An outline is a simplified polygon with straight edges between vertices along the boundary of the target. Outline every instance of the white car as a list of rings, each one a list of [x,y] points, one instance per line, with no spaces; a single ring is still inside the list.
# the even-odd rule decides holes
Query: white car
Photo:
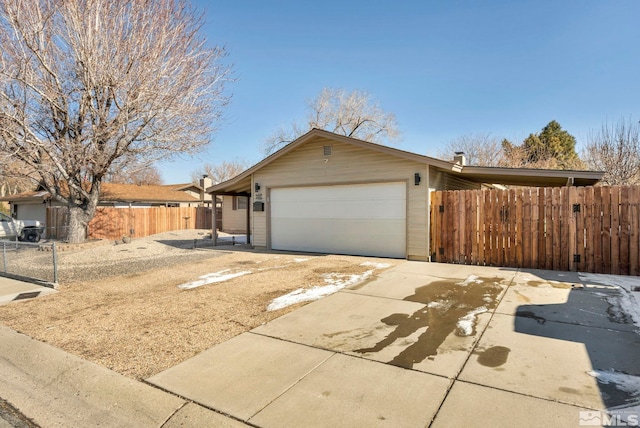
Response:
[[[0,212],[0,239],[17,239],[21,241],[39,242],[44,228],[39,221],[25,220],[16,220]]]

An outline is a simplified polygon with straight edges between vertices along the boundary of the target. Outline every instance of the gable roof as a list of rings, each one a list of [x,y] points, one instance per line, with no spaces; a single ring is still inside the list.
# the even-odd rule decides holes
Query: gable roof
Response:
[[[199,202],[199,198],[197,198],[184,192],[165,185],[139,185],[108,183],[104,183],[101,188],[100,202]]]
[[[251,191],[251,175],[260,169],[296,149],[302,145],[317,138],[325,138],[363,148],[396,157],[432,166],[437,168],[460,176],[470,181],[482,183],[529,186],[533,183],[537,186],[564,186],[572,179],[574,185],[593,185],[601,179],[604,173],[591,171],[551,170],[515,168],[465,166],[455,163],[361,140],[336,134],[315,128],[308,132],[258,163],[229,180],[212,186],[206,189],[206,193],[213,193],[246,194]]]
[[[99,202],[127,202],[150,203],[170,203],[189,202],[193,203],[200,202],[200,199],[185,192],[172,188],[173,185],[143,185],[112,183],[102,183]],[[0,199],[12,202],[23,201],[46,200],[50,198],[50,194],[46,191],[34,191],[4,197]]]

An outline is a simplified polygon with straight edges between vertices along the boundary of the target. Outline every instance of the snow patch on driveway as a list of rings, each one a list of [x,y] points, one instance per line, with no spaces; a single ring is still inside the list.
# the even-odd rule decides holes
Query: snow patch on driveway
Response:
[[[178,286],[178,288],[183,289],[191,289],[199,287],[205,285],[213,283],[223,282],[241,276],[252,273],[251,271],[232,272],[229,268],[221,271],[204,275],[197,280],[185,283]]]
[[[587,283],[595,283],[609,286],[617,288],[620,292],[619,296],[612,297],[608,297],[607,301],[611,304],[620,308],[623,312],[629,316],[636,327],[640,328],[640,292],[634,290],[640,289],[640,278],[636,277],[603,274],[579,273],[580,280]]]
[[[267,307],[267,311],[275,311],[297,303],[316,300],[334,293],[348,286],[354,285],[369,278],[373,274],[374,270],[369,270],[359,275],[354,274],[350,275],[335,273],[330,273],[322,275],[324,280],[327,285],[323,286],[317,286],[307,289],[300,288],[273,300]]]
[[[477,322],[477,315],[487,312],[488,310],[486,307],[482,306],[471,311],[464,316],[459,319],[456,325],[458,335],[464,337],[470,336],[474,334],[475,326]]]
[[[599,383],[606,384],[613,384],[616,389],[625,393],[628,397],[625,404],[608,409],[608,410],[633,409],[637,414],[640,409],[640,376],[632,375],[620,372],[613,369],[607,370],[595,370],[587,372],[589,375],[596,378]]]

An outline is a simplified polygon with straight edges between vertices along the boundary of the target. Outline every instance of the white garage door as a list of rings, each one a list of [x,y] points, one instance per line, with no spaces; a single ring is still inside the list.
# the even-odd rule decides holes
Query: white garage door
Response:
[[[312,252],[405,258],[406,254],[406,183],[373,184],[275,189],[271,190],[271,245],[272,249]]]

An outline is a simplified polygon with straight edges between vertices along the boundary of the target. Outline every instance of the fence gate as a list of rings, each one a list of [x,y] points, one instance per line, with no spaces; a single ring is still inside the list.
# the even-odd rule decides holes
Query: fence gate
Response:
[[[431,224],[430,245],[432,260],[438,262],[575,271],[632,275],[640,275],[640,186],[530,188],[501,190],[436,191],[431,194]]]

